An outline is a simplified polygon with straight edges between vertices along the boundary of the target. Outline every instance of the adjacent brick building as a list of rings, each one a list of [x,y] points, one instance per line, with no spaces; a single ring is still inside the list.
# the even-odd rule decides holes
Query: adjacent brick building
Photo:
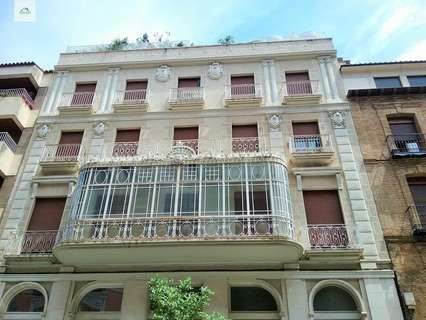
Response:
[[[426,319],[426,307],[423,302],[426,297],[426,244],[425,240],[426,228],[426,148],[425,138],[426,126],[426,60],[416,62],[382,63],[351,65],[341,65],[341,71],[347,91],[347,96],[351,103],[352,112],[369,180],[374,196],[389,253],[396,273],[402,299],[404,300],[407,318]],[[412,298],[414,293],[415,304]]]

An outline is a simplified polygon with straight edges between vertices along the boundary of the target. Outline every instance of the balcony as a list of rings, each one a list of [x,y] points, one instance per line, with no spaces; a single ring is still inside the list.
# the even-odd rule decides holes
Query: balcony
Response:
[[[289,142],[289,150],[291,154],[291,161],[298,165],[306,166],[326,165],[332,162],[334,154],[330,135],[326,134],[320,135],[303,135],[291,136]]]
[[[54,145],[47,145],[44,150],[43,154],[40,161],[41,175],[73,175],[77,174],[80,164],[83,159],[84,155],[84,149],[82,145],[78,144],[58,144]]]
[[[174,88],[170,90],[169,101],[169,108],[172,110],[188,110],[199,109],[203,107],[204,103],[204,88],[200,87],[185,87],[181,88]]]
[[[262,103],[262,89],[261,85],[253,84],[239,84],[237,85],[232,85],[226,86],[225,91],[225,106],[230,107],[259,107]]]
[[[0,172],[5,176],[9,176],[16,175],[18,171],[22,156],[15,154],[17,147],[16,143],[9,134],[8,132],[0,132]]]
[[[313,225],[308,225],[308,232],[311,248],[315,249],[336,248],[349,248],[349,239],[347,229],[344,224],[317,224]]]
[[[60,115],[88,115],[92,114],[94,109],[94,105],[97,104],[98,96],[93,92],[77,92],[73,93],[65,93],[62,95],[58,109]]]
[[[284,83],[281,89],[282,100],[282,104],[289,105],[295,105],[316,104],[320,103],[322,96],[319,85],[319,81],[313,80],[305,80],[301,81],[293,81]]]
[[[387,144],[391,154],[392,158],[396,159],[399,158],[422,157],[426,157],[426,143],[425,134],[416,134],[398,135],[390,135],[386,137]]]
[[[302,254],[302,247],[290,239],[293,232],[291,221],[284,217],[269,215],[253,215],[219,216],[164,217],[100,220],[93,219],[72,221],[60,232],[58,243],[53,250],[56,258],[64,264],[95,265],[111,263],[111,257],[123,264],[135,264],[171,266],[224,266],[237,263],[241,265],[277,265],[287,262],[296,262]]]
[[[418,236],[426,236],[426,205],[410,205],[406,211],[407,216],[408,215],[411,226],[413,231],[413,235]]]
[[[25,88],[18,88],[14,89],[0,89],[0,118],[12,118],[16,122],[22,127],[26,128],[33,127],[35,121],[38,114],[38,110],[31,110],[34,104],[33,100]]]
[[[148,94],[149,92],[145,89],[141,89],[137,90],[116,91],[113,102],[113,113],[131,113],[146,112],[148,107]]]

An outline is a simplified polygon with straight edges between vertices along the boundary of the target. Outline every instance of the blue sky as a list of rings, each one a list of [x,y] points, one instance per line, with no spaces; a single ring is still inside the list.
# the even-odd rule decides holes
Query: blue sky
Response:
[[[68,45],[77,45],[107,43],[115,38],[127,36],[131,41],[146,32],[152,36],[156,32],[170,32],[170,40],[189,40],[197,44],[207,44],[216,43],[217,39],[229,34],[239,42],[313,32],[320,35],[332,37],[339,56],[354,62],[361,62],[426,59],[426,0],[228,0],[86,0],[36,0],[36,22],[18,22],[14,20],[14,0],[0,0],[0,62],[36,61],[42,68],[51,69],[57,61],[59,52],[64,51]]]

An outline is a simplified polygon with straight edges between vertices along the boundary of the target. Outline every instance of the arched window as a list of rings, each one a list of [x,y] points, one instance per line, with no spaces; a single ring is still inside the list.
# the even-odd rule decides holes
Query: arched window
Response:
[[[28,289],[23,291],[22,291],[15,295],[10,302],[7,308],[7,312],[44,312],[45,300],[44,295],[40,291],[33,289]]]
[[[323,288],[318,291],[314,297],[313,302],[313,307],[315,314],[315,319],[355,319],[359,320],[361,316],[360,309],[359,311],[355,301],[351,294],[347,291],[337,286],[330,285]]]
[[[85,295],[80,302],[78,309],[79,312],[117,312],[121,311],[121,307],[123,290],[122,288],[100,288],[92,291]]]
[[[266,290],[262,288],[258,287],[231,287],[231,312],[244,312],[248,311],[257,312],[277,312],[278,310],[277,304],[273,296]]]

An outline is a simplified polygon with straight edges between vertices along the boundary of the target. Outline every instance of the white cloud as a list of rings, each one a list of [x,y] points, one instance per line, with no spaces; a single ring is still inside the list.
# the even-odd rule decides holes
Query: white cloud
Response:
[[[415,60],[426,60],[426,39],[424,40],[419,42],[415,44],[410,47],[400,55],[397,59],[398,61]]]

